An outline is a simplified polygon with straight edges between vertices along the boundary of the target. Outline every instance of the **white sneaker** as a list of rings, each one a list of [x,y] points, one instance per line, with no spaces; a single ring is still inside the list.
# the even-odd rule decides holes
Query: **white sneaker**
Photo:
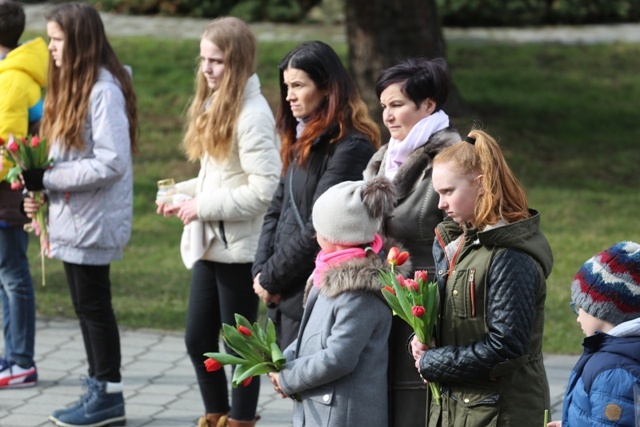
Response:
[[[13,362],[2,361],[5,362],[0,365],[0,388],[11,388],[35,386],[37,382],[37,370],[34,364],[29,368],[23,368]]]

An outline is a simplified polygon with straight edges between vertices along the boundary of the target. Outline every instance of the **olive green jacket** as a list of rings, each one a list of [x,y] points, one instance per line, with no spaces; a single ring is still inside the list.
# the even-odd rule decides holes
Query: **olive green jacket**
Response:
[[[474,229],[464,230],[449,218],[437,226],[434,250],[441,303],[437,333],[437,347],[426,351],[421,360],[421,374],[426,380],[438,382],[442,388],[442,405],[432,402],[429,425],[464,426],[500,426],[537,427],[543,424],[544,411],[549,408],[549,389],[542,357],[542,345],[546,280],[552,270],[553,258],[549,244],[539,228],[539,214],[533,210],[530,218],[478,232]]]

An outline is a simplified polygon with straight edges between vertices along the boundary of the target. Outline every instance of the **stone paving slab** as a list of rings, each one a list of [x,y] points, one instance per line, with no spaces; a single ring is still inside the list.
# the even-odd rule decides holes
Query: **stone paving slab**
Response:
[[[122,329],[123,376],[128,427],[195,427],[196,419],[204,410],[192,366],[184,347],[182,334],[158,331]],[[38,387],[0,390],[0,427],[50,427],[54,425],[46,419],[51,411],[74,402],[81,393],[79,380],[86,372],[85,358],[79,326],[75,320],[38,318],[36,336],[36,362],[39,373]],[[261,415],[260,427],[290,427],[293,402],[289,399],[283,399],[274,392],[269,381],[263,376],[257,412]],[[549,379],[552,401],[552,419],[560,419],[563,393],[571,370],[578,356],[546,355],[544,359]]]

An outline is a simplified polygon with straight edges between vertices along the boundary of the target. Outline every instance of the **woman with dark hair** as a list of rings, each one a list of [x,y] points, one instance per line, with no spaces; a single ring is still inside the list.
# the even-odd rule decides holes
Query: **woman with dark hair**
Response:
[[[319,250],[311,217],[312,208],[316,199],[330,187],[343,181],[361,179],[363,170],[379,144],[379,130],[370,118],[353,82],[337,55],[331,47],[318,41],[302,44],[286,55],[279,65],[281,100],[276,120],[282,143],[281,156],[283,164],[283,173],[263,224],[257,254],[253,265],[254,289],[261,299],[270,306],[269,315],[274,321],[280,346],[285,347],[296,338],[303,311],[303,296],[305,284],[314,267],[315,258]]]
[[[432,160],[437,153],[460,140],[459,133],[450,125],[449,116],[441,109],[450,91],[450,79],[447,64],[442,58],[432,60],[420,59],[408,59],[382,72],[376,83],[376,93],[383,109],[383,121],[391,136],[389,143],[381,147],[371,160],[364,173],[365,180],[370,180],[381,174],[394,182],[397,204],[392,213],[382,223],[382,234],[399,242],[410,252],[413,270],[426,270],[433,274],[434,262],[431,250],[434,239],[434,228],[447,215],[438,208],[438,197],[431,184]],[[415,369],[413,360],[406,350],[406,343],[411,331],[410,327],[400,319],[394,316],[390,340],[389,376],[390,426],[424,426],[427,403],[427,389]]]
[[[26,171],[23,175],[27,189],[33,191],[46,190],[49,207],[50,256],[63,262],[73,305],[79,321],[88,362],[88,375],[85,394],[72,406],[54,411],[49,418],[61,426],[125,425],[126,420],[120,369],[121,357],[119,333],[111,299],[110,264],[123,256],[123,250],[130,237],[133,207],[133,179],[132,154],[135,150],[137,129],[136,101],[130,73],[121,64],[106,37],[100,16],[92,6],[80,2],[57,5],[47,16],[47,31],[52,62],[49,68],[49,87],[45,99],[41,133],[51,144],[49,153],[54,161],[51,169]],[[30,198],[24,201],[24,211],[32,215],[39,206]]]

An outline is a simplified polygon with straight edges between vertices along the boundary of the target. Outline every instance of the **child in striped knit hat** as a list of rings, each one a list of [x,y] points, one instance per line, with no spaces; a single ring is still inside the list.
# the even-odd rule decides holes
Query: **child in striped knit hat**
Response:
[[[583,342],[584,352],[572,371],[565,394],[562,421],[549,422],[548,427],[598,425],[635,427],[640,425],[640,414],[634,415],[634,388],[636,388],[636,406],[640,406],[637,394],[640,389],[640,245],[633,242],[620,242],[589,259],[578,271],[571,286],[572,306],[577,315],[577,320],[586,336]]]

